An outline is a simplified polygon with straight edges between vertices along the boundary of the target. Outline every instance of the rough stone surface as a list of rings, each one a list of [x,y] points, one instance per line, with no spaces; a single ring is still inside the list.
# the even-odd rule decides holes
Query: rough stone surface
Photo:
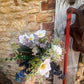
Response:
[[[41,29],[47,29],[51,32],[50,28],[51,29],[53,28],[54,14],[54,10],[48,10],[48,9],[44,11],[42,11],[42,9],[41,4],[45,1],[49,4],[51,4],[48,6],[51,6],[52,0],[48,1],[50,0],[17,0],[18,2],[18,6],[15,5],[14,0],[0,0],[0,61],[3,57],[4,58],[8,57],[9,59],[9,55],[12,50],[11,46],[11,42],[17,42],[18,40],[18,36],[24,34],[25,34],[25,32],[29,34],[36,31],[36,30]],[[19,68],[15,61],[11,61],[5,62],[4,60],[1,64],[0,62],[0,71],[4,73],[5,74],[4,77],[6,74],[7,79],[9,82],[8,84],[11,84],[12,81],[12,84],[20,84],[14,80],[14,76],[15,72],[17,72],[21,69],[23,68]],[[0,84],[6,84],[8,83],[4,83],[5,80],[2,80],[1,78],[3,78],[0,74],[0,80]],[[48,7],[49,9],[51,8],[49,7]],[[50,34],[49,32],[49,36]],[[44,23],[45,22],[47,23]]]
[[[0,0],[0,2],[3,2],[1,3],[6,2],[11,1],[9,0]]]
[[[48,22],[53,20],[52,15],[53,17],[53,13],[40,13],[42,14],[38,14],[36,17],[36,19],[38,23],[41,22]]]
[[[28,22],[34,22],[35,20],[35,16],[34,15],[30,15],[28,18]]]
[[[3,72],[0,72],[0,84],[12,84],[11,80],[7,78]]]
[[[48,31],[53,31],[54,27],[54,22],[50,23],[43,23],[43,29],[47,30]]]
[[[29,31],[32,31],[30,32],[34,31],[33,32],[39,30],[40,29],[40,25],[37,23],[29,23],[28,27]]]
[[[15,19],[21,19],[25,17],[27,15],[23,13],[16,13],[14,16]]]
[[[0,13],[5,14],[10,12],[12,10],[8,7],[0,7]]]
[[[45,1],[41,3],[42,10],[51,10],[55,8],[55,0],[48,0],[46,3]]]
[[[30,14],[39,13],[40,9],[39,11],[39,8],[35,8],[28,10],[28,12],[26,13]]]
[[[9,2],[5,2],[7,3],[1,3],[0,6],[6,7],[4,6],[9,6],[13,3]]]

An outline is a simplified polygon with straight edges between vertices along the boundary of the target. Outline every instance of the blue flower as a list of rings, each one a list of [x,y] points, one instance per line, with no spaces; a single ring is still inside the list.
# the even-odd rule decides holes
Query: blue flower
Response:
[[[15,80],[18,81],[19,81],[19,77],[18,73],[15,73]]]
[[[15,80],[21,82],[23,82],[23,78],[25,77],[24,73],[26,73],[24,71],[20,71],[20,73],[15,73]]]
[[[24,78],[25,76],[23,71],[20,71],[19,76],[20,78]]]

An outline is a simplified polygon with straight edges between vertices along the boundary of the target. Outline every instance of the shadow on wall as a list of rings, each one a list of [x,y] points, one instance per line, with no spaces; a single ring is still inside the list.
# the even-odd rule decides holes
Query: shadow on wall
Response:
[[[0,71],[0,84],[13,84],[11,80],[7,78],[5,74],[4,73]]]

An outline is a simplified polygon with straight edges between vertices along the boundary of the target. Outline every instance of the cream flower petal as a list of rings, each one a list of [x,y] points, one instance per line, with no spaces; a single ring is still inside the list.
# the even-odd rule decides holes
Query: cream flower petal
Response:
[[[27,37],[27,34],[19,36],[19,41],[22,45],[24,41]]]
[[[40,65],[39,72],[42,76],[44,75],[51,70],[50,61],[50,59],[47,59]]]
[[[43,62],[46,63],[50,63],[50,59],[48,58]]]
[[[58,55],[62,55],[62,48],[57,45],[53,45],[53,49]]]
[[[36,35],[40,38],[45,36],[46,32],[45,30],[37,30],[39,31],[35,32],[35,36]]]
[[[44,75],[47,79],[49,76],[49,72],[48,72]]]
[[[28,39],[33,42],[34,42],[34,35],[32,33],[29,37],[28,35]]]

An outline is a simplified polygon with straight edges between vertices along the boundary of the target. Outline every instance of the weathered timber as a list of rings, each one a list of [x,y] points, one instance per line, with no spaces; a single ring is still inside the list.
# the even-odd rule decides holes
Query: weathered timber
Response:
[[[53,84],[62,84],[63,82],[63,80],[58,78],[58,76],[54,75],[53,78]],[[64,60],[63,61],[59,63],[60,67],[60,71],[61,69],[62,71],[63,72]],[[62,74],[63,74],[64,73],[62,73]]]
[[[78,9],[84,2],[84,0],[76,0],[76,3],[75,1],[74,5],[71,6],[68,2],[68,0],[56,0],[56,4],[55,15],[55,21],[54,34],[55,38],[58,37],[63,40],[65,41],[65,36],[64,31],[66,27],[66,22],[67,18],[66,11],[69,7],[72,7]],[[68,58],[67,74],[67,84],[74,84],[75,82],[76,76],[78,65],[78,63],[80,51],[77,51],[77,52],[73,50],[72,46],[73,44],[73,39],[70,37],[69,49]],[[63,84],[60,79],[59,81],[55,76],[54,81],[55,83],[53,84]],[[75,22],[76,16],[74,13],[72,16],[71,24],[73,24]]]

